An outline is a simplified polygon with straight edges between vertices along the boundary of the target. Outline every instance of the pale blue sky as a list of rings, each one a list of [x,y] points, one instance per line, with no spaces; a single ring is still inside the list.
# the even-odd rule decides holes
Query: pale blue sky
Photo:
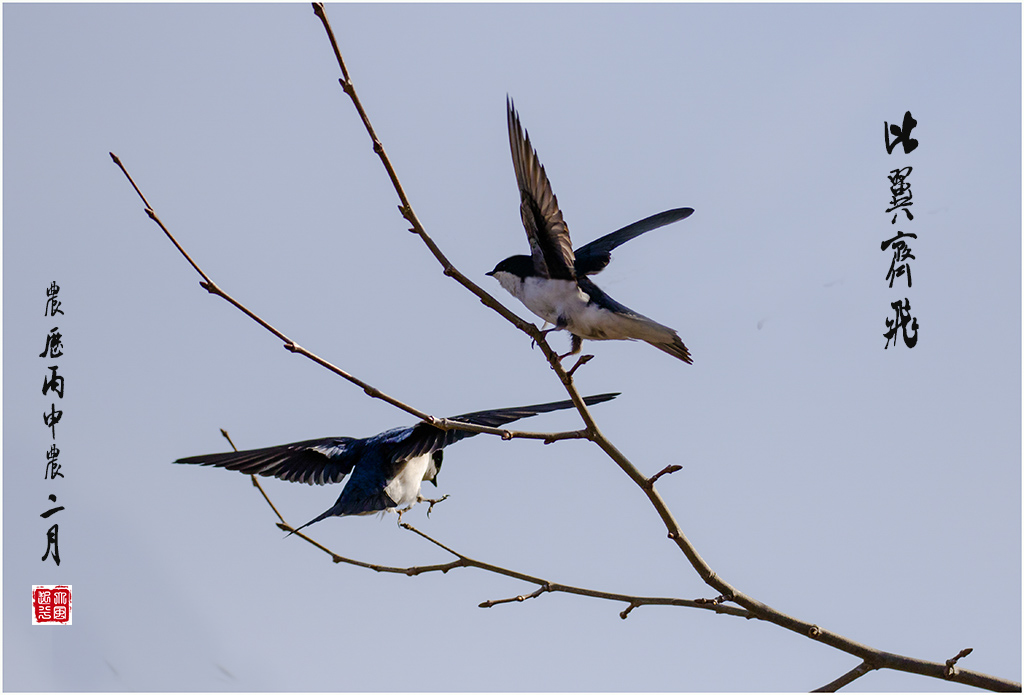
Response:
[[[484,274],[501,258],[526,251],[506,133],[505,96],[512,95],[550,178],[577,246],[664,208],[694,206],[693,217],[624,245],[597,282],[619,301],[677,329],[695,358],[690,367],[641,343],[587,344],[595,359],[577,374],[583,393],[624,392],[593,412],[603,430],[646,475],[680,463],[684,467],[658,485],[694,545],[724,579],[769,605],[881,649],[940,662],[972,646],[961,666],[1019,680],[1021,668],[1021,57],[1019,5],[330,5],[327,10],[358,89],[422,222],[456,265],[523,317],[530,314]],[[470,569],[408,579],[340,565],[279,529],[260,495],[239,473],[171,465],[179,457],[224,450],[221,426],[245,449],[328,435],[366,436],[413,420],[285,349],[269,334],[197,285],[198,277],[162,236],[106,152],[119,153],[161,217],[216,282],[307,348],[412,405],[439,416],[565,398],[530,342],[443,275],[395,209],[395,195],[346,96],[325,34],[308,5],[3,5],[4,111],[4,690],[811,690],[855,666],[855,659],[773,626],[681,608],[640,607],[622,622],[621,605],[559,594],[483,611],[479,602],[533,591],[533,587]],[[427,519],[419,508],[407,520],[466,554],[555,581],[622,593],[710,598],[642,495],[594,446],[474,438],[447,451],[439,491],[452,496]],[[343,555],[402,567],[450,559],[385,517],[324,520],[311,534]],[[66,388],[58,437],[66,479],[42,480],[50,433],[41,425],[45,286],[61,284]],[[29,626],[30,584],[72,583],[75,625],[62,629]],[[299,524],[328,508],[341,490],[270,481],[265,486],[288,519]],[[889,302],[908,296],[921,326],[918,347],[882,349]],[[890,258],[878,246],[898,229],[915,233],[912,289],[884,281]],[[890,226],[887,172],[910,164],[915,220]],[[864,690],[960,690],[933,680],[883,671],[857,681]],[[886,156],[882,131],[911,109],[919,149]],[[61,501],[61,567],[44,562],[47,493]],[[530,429],[575,429],[578,418],[566,412],[527,421]]]

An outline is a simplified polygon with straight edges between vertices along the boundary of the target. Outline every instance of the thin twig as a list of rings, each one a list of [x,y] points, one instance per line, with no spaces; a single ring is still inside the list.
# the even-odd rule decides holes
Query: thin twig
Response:
[[[517,602],[522,602],[529,599],[536,598],[542,594],[551,590],[550,585],[544,584],[532,593],[509,598],[489,600],[482,603],[477,607],[484,608],[489,608],[499,604]]]
[[[446,572],[455,567],[464,566],[461,562],[457,560],[447,564],[405,568],[373,564],[341,556],[302,532],[295,530],[287,521],[276,524],[280,529],[301,538],[331,556],[333,562],[347,564],[368,569],[381,573],[404,574],[408,576],[414,576],[422,573],[436,571]]]
[[[588,363],[592,358],[593,360],[594,355],[586,354],[588,355],[582,355],[577,361],[572,368],[568,369],[567,376],[571,378],[580,367]]]
[[[653,486],[657,480],[666,475],[674,473],[682,470],[682,466],[678,465],[669,465],[651,477],[646,482],[646,486]]]
[[[480,607],[485,608],[506,603],[517,602],[534,597],[546,592],[560,592],[625,603],[634,607],[642,605],[667,605],[708,610],[717,613],[747,618],[754,617],[747,611],[732,606],[714,605],[694,600],[658,597],[644,597],[592,590],[568,585],[564,585],[471,558],[451,548],[418,529],[407,523],[401,523],[402,527],[411,531],[440,548],[453,555],[467,567],[472,567],[533,584],[544,589],[526,597],[515,597],[508,599],[494,599],[481,603]]]
[[[952,678],[957,671],[955,664],[961,659],[967,656],[973,652],[973,648],[966,648],[961,650],[958,654],[945,662],[946,670],[946,678]]]
[[[878,668],[867,661],[865,661],[833,681],[821,687],[810,692],[835,692],[864,675]]]

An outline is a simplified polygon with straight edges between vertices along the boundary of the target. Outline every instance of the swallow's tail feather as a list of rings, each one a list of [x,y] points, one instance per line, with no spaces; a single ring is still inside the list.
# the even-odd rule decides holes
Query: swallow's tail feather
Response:
[[[348,490],[347,485],[336,503],[329,509],[315,518],[292,531],[289,535],[297,532],[309,526],[332,516],[367,515],[387,510],[396,507],[396,503],[387,494],[383,489],[372,494],[361,495],[345,494]]]
[[[673,340],[670,342],[658,342],[650,340],[646,341],[653,346],[683,361],[688,364],[692,364],[692,359],[687,348],[678,335],[673,331]]]
[[[334,506],[315,518],[298,527],[288,534],[289,536],[315,523],[332,516],[339,515],[336,509],[337,505]]]

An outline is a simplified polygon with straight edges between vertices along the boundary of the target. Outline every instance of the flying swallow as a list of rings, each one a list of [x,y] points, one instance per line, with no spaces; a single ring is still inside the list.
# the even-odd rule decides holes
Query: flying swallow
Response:
[[[584,340],[642,340],[687,363],[692,363],[689,352],[676,331],[634,311],[614,300],[588,278],[608,266],[612,250],[639,235],[690,216],[693,208],[672,209],[641,220],[598,239],[574,251],[568,230],[546,174],[511,101],[507,100],[508,131],[514,169],[521,196],[521,217],[530,245],[531,255],[514,255],[500,262],[488,273],[535,314],[554,326],[551,330],[568,330],[572,335],[572,351],[559,358],[578,353]]]
[[[458,429],[444,430],[422,421],[412,426],[392,429],[367,438],[335,437],[316,439],[258,449],[196,456],[178,459],[175,463],[215,466],[250,474],[276,477],[287,481],[320,485],[338,483],[351,474],[337,501],[330,509],[300,527],[297,531],[331,516],[364,515],[387,510],[403,512],[424,499],[420,494],[422,480],[435,484],[444,448],[477,433]],[[534,415],[574,407],[571,400],[552,403],[474,412],[448,418],[456,421],[484,426],[497,427]],[[583,398],[587,406],[602,403],[617,397],[618,392]]]

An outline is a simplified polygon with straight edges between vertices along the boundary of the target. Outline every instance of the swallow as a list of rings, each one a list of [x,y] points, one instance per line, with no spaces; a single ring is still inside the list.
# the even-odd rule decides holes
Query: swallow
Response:
[[[397,511],[402,514],[418,502],[427,501],[420,494],[421,483],[426,480],[434,485],[443,460],[443,448],[478,433],[462,430],[443,430],[425,422],[411,426],[391,429],[368,438],[333,437],[309,440],[259,449],[195,456],[178,459],[173,463],[212,466],[312,485],[336,484],[351,474],[337,501],[331,508],[294,531],[300,530],[331,516],[366,515],[382,511]],[[480,411],[456,416],[448,419],[482,426],[497,427],[534,415],[574,407],[571,399],[557,402],[519,407]],[[619,393],[608,393],[582,399],[589,406],[613,400]]]
[[[544,332],[567,330],[572,336],[572,350],[559,358],[579,353],[583,340],[641,340],[691,365],[691,355],[676,331],[632,310],[611,298],[587,277],[603,270],[610,262],[612,250],[637,236],[688,217],[694,212],[692,208],[677,208],[651,216],[606,235],[574,251],[569,232],[545,171],[511,101],[507,100],[508,131],[513,164],[521,198],[521,217],[530,244],[531,256],[515,255],[501,261],[487,275],[495,278],[503,288],[519,300],[535,314],[555,327]]]

